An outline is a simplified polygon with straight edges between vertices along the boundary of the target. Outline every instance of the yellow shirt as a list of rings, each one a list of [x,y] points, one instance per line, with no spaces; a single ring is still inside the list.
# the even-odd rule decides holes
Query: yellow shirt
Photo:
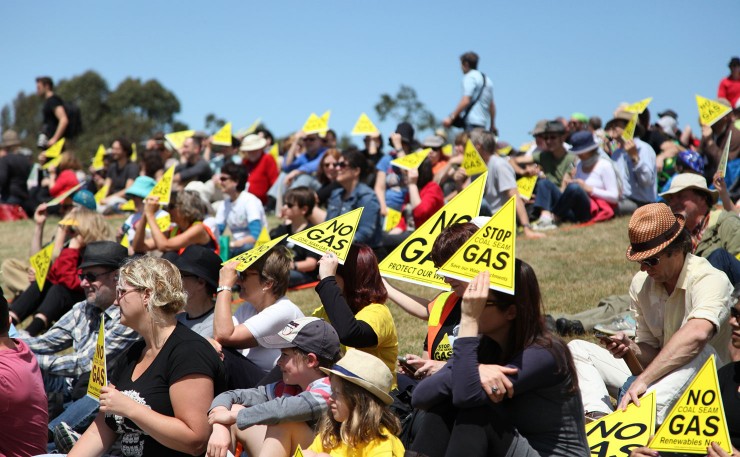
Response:
[[[321,443],[321,435],[317,435],[313,442],[308,449],[318,453],[327,453],[334,457],[369,457],[373,456],[392,457],[402,457],[405,452],[404,446],[396,436],[392,435],[384,428],[380,432],[389,437],[381,440],[376,440],[356,447],[350,448],[343,442],[336,448],[329,450],[325,450]]]

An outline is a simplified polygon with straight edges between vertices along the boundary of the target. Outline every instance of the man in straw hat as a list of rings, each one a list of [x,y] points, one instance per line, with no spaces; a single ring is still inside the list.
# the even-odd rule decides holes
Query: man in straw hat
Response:
[[[627,260],[640,263],[640,271],[634,276],[629,290],[631,305],[635,310],[637,324],[636,337],[633,342],[622,332],[602,340],[603,348],[590,342],[575,340],[569,343],[575,362],[585,411],[589,417],[596,418],[612,412],[610,396],[615,397],[632,373],[623,359],[631,350],[644,369],[626,389],[619,406],[622,410],[631,402],[639,403],[638,398],[648,389],[657,391],[657,421],[661,422],[695,375],[711,354],[717,354],[719,367],[729,361],[728,344],[730,332],[728,321],[730,298],[733,288],[726,276],[703,258],[691,254],[692,244],[684,216],[673,213],[666,204],[654,203],[638,208],[630,219],[628,231],[630,242],[626,252]]]

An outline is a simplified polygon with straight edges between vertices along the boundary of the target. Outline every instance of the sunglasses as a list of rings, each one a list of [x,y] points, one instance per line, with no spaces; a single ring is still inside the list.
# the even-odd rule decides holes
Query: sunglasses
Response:
[[[548,141],[551,140],[559,139],[561,137],[557,135],[541,135],[540,137],[544,140]]]
[[[646,259],[639,261],[640,264],[646,267],[653,267],[657,266],[660,262],[660,258],[658,257],[651,257]]]
[[[311,137],[307,137],[302,140],[305,142],[311,142],[319,140],[317,139],[319,138]]]
[[[347,162],[341,161],[343,162],[337,162],[334,166],[339,169],[341,169],[349,167],[349,165]]]
[[[337,163],[324,163],[323,167],[324,166],[326,168],[335,168],[337,167]]]
[[[262,275],[258,272],[250,270],[246,270],[241,272],[237,271],[237,278],[239,281],[243,281],[247,279],[248,276],[255,275],[260,276]]]
[[[103,276],[107,275],[117,270],[111,270],[106,272],[95,274],[90,272],[84,273],[80,273],[79,272],[78,277],[81,282],[85,280],[87,280],[89,284],[94,282],[99,278]]]

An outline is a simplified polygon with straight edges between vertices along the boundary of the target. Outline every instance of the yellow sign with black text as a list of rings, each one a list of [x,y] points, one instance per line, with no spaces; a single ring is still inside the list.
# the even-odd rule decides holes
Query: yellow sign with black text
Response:
[[[52,260],[52,256],[54,244],[55,243],[52,242],[30,257],[29,261],[31,266],[35,272],[35,277],[39,290],[43,290],[46,279]]]
[[[233,261],[238,261],[239,263],[235,269],[240,272],[245,270],[263,255],[284,239],[287,235],[282,236],[268,242],[255,247],[230,259],[227,261],[222,263],[222,265]]]
[[[156,184],[147,197],[159,197],[159,205],[166,205],[170,203],[170,199],[175,165],[173,165],[163,174],[161,179]]]
[[[625,127],[621,137],[626,141],[630,141],[634,139],[634,137],[638,116],[637,114],[634,114],[631,119]]]
[[[175,150],[179,151],[186,139],[191,137],[195,134],[195,130],[187,130],[183,131],[175,132],[164,135],[166,140]]]
[[[263,245],[271,241],[271,239],[267,229],[267,226],[263,226],[263,227],[257,239],[256,238],[255,247],[257,247]]]
[[[390,162],[393,165],[406,170],[417,169],[426,158],[431,151],[429,147],[404,156],[395,159]]]
[[[695,96],[700,118],[700,124],[710,126],[717,122],[720,119],[732,111],[730,107],[704,97],[695,94]]]
[[[52,159],[60,156],[62,152],[65,142],[65,138],[62,138],[56,142],[43,152],[47,159]]]
[[[385,218],[384,229],[385,232],[389,232],[398,225],[400,221],[402,216],[401,212],[391,208],[387,208],[387,214]]]
[[[733,130],[729,129],[728,136],[725,145],[723,153],[721,157],[719,165],[717,169],[718,172],[723,179],[726,175],[726,172],[729,155],[729,151],[731,142],[732,135],[732,131]]]
[[[654,98],[650,97],[637,102],[630,104],[624,108],[624,112],[625,111],[633,113],[640,114],[645,111],[645,110],[652,100]]]
[[[314,113],[311,113],[309,117],[304,124],[302,128],[302,131],[307,134],[318,133],[324,132],[328,130],[328,123]]]
[[[105,314],[103,313],[101,317],[100,327],[91,369],[87,392],[87,396],[95,400],[99,401],[102,387],[107,385],[106,351],[105,344],[105,333],[104,320]]]
[[[517,179],[517,188],[520,196],[526,200],[530,200],[534,192],[534,188],[535,188],[538,177],[536,176],[525,176]]]
[[[477,150],[469,139],[468,140],[465,147],[462,167],[464,168],[468,176],[479,174],[487,171],[487,166]]]
[[[342,265],[345,261],[356,232],[363,210],[361,207],[290,236],[289,239],[295,243],[307,249],[320,254],[331,252],[335,254]]]
[[[633,448],[646,446],[655,429],[656,407],[655,392],[651,392],[640,398],[640,407],[630,403],[626,411],[618,410],[604,417],[597,421],[586,424],[586,435],[591,454],[597,457],[628,456]]]
[[[355,136],[358,135],[374,135],[379,134],[379,130],[366,114],[363,112],[360,116],[353,128],[351,135]]]
[[[232,123],[228,122],[218,131],[213,135],[212,139],[212,143],[216,145],[227,146],[232,146]]]

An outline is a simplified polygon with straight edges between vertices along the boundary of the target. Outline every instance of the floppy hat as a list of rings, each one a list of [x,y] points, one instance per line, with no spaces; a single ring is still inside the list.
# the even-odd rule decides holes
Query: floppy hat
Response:
[[[21,143],[19,138],[17,132],[11,129],[3,131],[2,138],[2,143],[0,143],[0,148],[7,148],[20,145]]]
[[[548,120],[544,119],[537,122],[534,128],[530,133],[532,136],[536,136],[545,133],[545,128],[548,122]]]
[[[243,139],[239,148],[240,151],[255,151],[264,149],[267,145],[267,141],[262,137],[256,134],[250,134]]]
[[[315,317],[303,317],[291,321],[277,334],[264,337],[261,342],[261,345],[268,348],[276,348],[280,349],[285,348],[295,347],[307,353],[313,353],[322,358],[327,360],[334,361],[339,355],[340,347],[340,343],[338,335],[330,323]]]
[[[638,261],[646,259],[661,251],[673,241],[681,232],[685,224],[685,219],[683,215],[673,213],[665,203],[651,203],[637,209],[630,219],[628,227],[628,232],[630,243],[626,252],[627,259],[631,261]]]
[[[138,176],[134,181],[134,183],[126,190],[125,194],[128,196],[134,196],[142,198],[142,199],[147,197],[156,184],[156,182],[153,178],[146,176]]]
[[[612,124],[618,121],[624,121],[628,123],[632,120],[635,115],[635,113],[628,112],[623,110],[619,110],[614,113],[614,117],[605,124],[605,129],[609,129]]]
[[[583,154],[597,149],[598,145],[595,141],[592,133],[588,131],[581,131],[573,133],[570,138],[570,143],[572,146],[571,152],[575,154]]]
[[[73,203],[77,204],[86,208],[92,211],[96,211],[97,205],[93,194],[89,190],[83,189],[78,191],[73,195],[72,199]]]
[[[203,280],[214,288],[218,288],[219,275],[222,259],[211,250],[203,246],[197,245],[190,245],[174,260],[173,264],[183,273],[191,274]]]
[[[89,244],[85,247],[81,262],[78,268],[80,269],[93,266],[105,266],[117,269],[128,256],[128,250],[119,244],[111,241],[96,241]]]
[[[686,189],[691,189],[708,194],[712,200],[712,204],[716,204],[719,197],[719,192],[716,190],[710,190],[707,186],[706,180],[703,176],[693,173],[682,173],[675,176],[672,181],[668,190],[659,194],[662,197],[678,193]]]
[[[372,355],[362,351],[354,349],[348,349],[344,357],[335,364],[332,369],[320,368],[324,373],[335,375],[364,389],[378,398],[387,405],[393,404],[393,399],[389,394],[393,380],[393,376],[388,367],[378,358]]]

